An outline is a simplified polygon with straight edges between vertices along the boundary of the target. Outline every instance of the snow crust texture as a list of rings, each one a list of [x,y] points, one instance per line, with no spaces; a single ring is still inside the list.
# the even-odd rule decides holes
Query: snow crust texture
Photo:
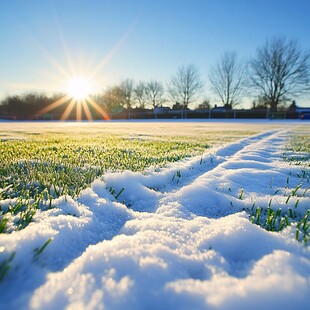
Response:
[[[293,207],[298,197],[294,197],[287,203],[283,191],[294,189],[301,181],[296,175],[301,168],[283,161],[282,152],[290,130],[274,129],[210,151],[203,158],[197,157],[176,163],[158,172],[138,173],[127,171],[120,173],[108,173],[93,182],[92,186],[82,192],[77,200],[68,197],[61,197],[53,202],[56,208],[36,214],[35,221],[23,230],[0,236],[0,262],[12,253],[16,253],[10,271],[0,285],[0,309],[7,309],[263,309],[306,309],[309,303],[310,285],[310,253],[308,247],[295,240],[293,228],[289,226],[280,232],[269,232],[250,222],[248,214],[242,210],[252,205],[267,206],[271,198],[273,206],[285,209]],[[306,211],[310,207],[309,190],[299,201],[298,209]],[[39,256],[34,256],[34,249],[41,247],[50,238],[54,238]],[[116,201],[107,188],[113,188],[117,194],[124,188]],[[303,190],[310,184],[302,186],[299,190]],[[288,174],[290,178],[287,186]]]

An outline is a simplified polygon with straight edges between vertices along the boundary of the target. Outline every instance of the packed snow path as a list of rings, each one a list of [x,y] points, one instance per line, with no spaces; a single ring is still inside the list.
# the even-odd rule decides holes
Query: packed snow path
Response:
[[[91,187],[83,191],[77,201],[65,196],[54,201],[56,208],[36,214],[35,221],[22,231],[0,237],[0,253],[4,258],[16,251],[11,269],[4,281],[0,283],[0,309],[173,309],[276,309],[307,308],[310,290],[310,248],[296,242],[292,226],[279,233],[269,232],[251,223],[243,209],[254,204],[266,207],[271,200],[274,207],[291,208],[300,199],[298,209],[303,210],[308,209],[310,204],[309,190],[303,197],[294,197],[286,204],[285,192],[294,189],[300,182],[300,178],[296,177],[301,168],[283,161],[282,154],[290,130],[279,129],[256,135],[218,149],[211,149],[203,158],[197,157],[176,163],[158,172],[151,172],[144,174],[127,171],[122,173],[109,173],[94,182]],[[54,238],[40,256],[34,259],[34,248],[40,248],[50,237]],[[117,202],[108,189],[114,189],[115,195],[119,193]],[[304,190],[310,184],[303,184],[299,191]]]

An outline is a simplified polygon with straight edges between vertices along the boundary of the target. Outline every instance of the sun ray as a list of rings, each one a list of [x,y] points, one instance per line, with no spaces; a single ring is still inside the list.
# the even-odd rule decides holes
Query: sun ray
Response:
[[[110,118],[108,114],[95,102],[92,98],[88,96],[87,99],[87,100],[94,108],[103,118],[103,119],[108,120],[110,120]]]
[[[73,60],[71,56],[65,40],[63,32],[61,27],[56,16],[54,16],[57,27],[58,32],[62,45],[69,68],[70,72],[74,75],[78,74],[77,73],[75,69],[75,67],[73,63]]]
[[[54,69],[55,72],[58,72],[58,75],[49,73],[54,70],[44,71],[42,72],[60,84],[65,80],[63,79],[69,80],[80,75],[86,75],[92,82],[92,92],[95,88],[95,85],[93,81],[96,81],[96,88],[103,83],[99,83],[98,74],[101,73],[103,67],[107,65],[118,51],[120,50],[127,41],[134,28],[135,28],[139,17],[134,18],[127,26],[124,31],[115,43],[101,59],[100,57],[96,64],[90,67],[90,62],[86,68],[85,66],[85,59],[80,67],[71,53],[66,41],[65,35],[57,17],[57,14],[52,10],[54,21],[62,48],[66,65],[65,65],[54,56],[50,51],[50,49],[46,48],[35,34],[30,31],[26,26],[22,25],[26,35],[28,36],[32,43],[32,44],[36,46]],[[39,115],[48,112],[62,104],[60,100],[53,105],[43,109],[39,113]],[[102,117],[104,114],[97,105],[96,109]],[[66,89],[62,88],[62,92]],[[70,100],[70,96],[66,99]],[[82,98],[74,98],[78,100]],[[101,80],[105,80],[102,77]]]
[[[92,121],[93,119],[92,113],[89,107],[92,106],[97,113],[105,120],[110,120],[109,116],[103,108],[99,106],[97,102],[93,99],[90,96],[82,87],[86,86],[86,91],[88,85],[84,85],[83,82],[80,86],[79,84],[76,90],[75,87],[71,92],[55,101],[47,106],[41,109],[37,114],[39,116],[45,113],[47,113],[57,108],[63,104],[69,102],[60,118],[63,121],[68,119],[75,106],[76,110],[76,120],[80,122],[83,118],[83,115],[85,115],[87,120]]]
[[[76,103],[74,99],[72,98],[70,101],[70,102],[66,108],[60,119],[61,120],[63,121],[67,119]]]
[[[81,102],[79,99],[76,103],[76,119],[77,121],[81,121],[82,119],[82,107]]]
[[[98,64],[91,73],[90,76],[90,78],[94,78],[103,67],[111,60],[114,55],[124,44],[127,40],[129,36],[129,35],[135,26],[136,26],[137,20],[134,20],[129,26],[128,28],[116,43],[108,53]]]
[[[66,78],[68,82],[66,92],[67,94],[41,109],[37,114],[39,116],[58,108],[63,104],[67,104],[60,119],[65,120],[69,118],[74,108],[76,109],[76,120],[81,120],[86,117],[89,121],[93,120],[92,110],[105,120],[109,120],[110,118],[106,111],[95,102],[90,96],[91,91],[93,90],[94,84],[93,82],[94,78],[121,48],[125,43],[136,24],[136,20],[134,20],[107,54],[93,69],[85,78],[86,71],[82,68],[80,68],[81,73],[84,73],[84,77],[77,75],[78,70],[74,64],[72,56],[69,51],[63,32],[58,22],[56,21],[58,32],[67,62],[68,70],[57,61],[33,34],[28,31],[28,34],[44,54],[55,69],[60,73],[60,77],[47,73],[52,78],[60,81]],[[92,105],[93,110],[89,109]]]
[[[69,100],[70,100],[71,97],[68,95],[66,95],[64,96],[50,104],[44,108],[39,111],[38,114],[39,115],[41,115],[50,111],[58,107]]]
[[[82,101],[82,108],[84,111],[88,121],[92,121],[93,119],[93,118],[90,111],[86,100]]]
[[[51,63],[54,67],[55,68],[60,72],[62,76],[69,78],[69,74],[64,68],[49,52],[40,42],[27,28],[26,31],[31,38],[39,48],[45,56]]]

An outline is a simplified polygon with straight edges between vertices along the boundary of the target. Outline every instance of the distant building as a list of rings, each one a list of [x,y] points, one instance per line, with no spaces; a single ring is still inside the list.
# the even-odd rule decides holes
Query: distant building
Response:
[[[165,107],[159,106],[161,107],[155,107],[154,112],[154,114],[161,114],[168,113],[171,109],[169,107]]]
[[[227,110],[228,109],[224,106],[218,106],[216,104],[212,110],[212,112],[226,112]]]

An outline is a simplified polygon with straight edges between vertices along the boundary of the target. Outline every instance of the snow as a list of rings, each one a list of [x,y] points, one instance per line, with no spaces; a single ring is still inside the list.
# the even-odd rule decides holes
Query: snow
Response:
[[[283,148],[293,127],[280,126],[227,145],[207,150],[204,158],[196,157],[172,164],[158,171],[139,172],[107,173],[98,179],[75,200],[70,197],[61,197],[52,202],[57,208],[37,213],[34,222],[23,230],[0,236],[0,262],[8,258],[12,252],[16,252],[11,268],[6,277],[0,284],[0,309],[256,309],[305,309],[309,303],[310,283],[310,248],[295,240],[294,227],[288,227],[280,232],[269,232],[249,221],[249,215],[242,209],[252,205],[267,206],[272,197],[272,205],[286,210],[293,207],[299,197],[299,210],[304,211],[310,207],[310,190],[301,197],[293,196],[287,204],[284,192],[291,192],[301,181],[296,175],[303,167],[291,165],[283,160]],[[34,255],[34,249],[41,247],[50,238],[54,238],[39,256]],[[117,201],[109,191],[110,186],[118,193],[124,188]],[[306,182],[300,189],[301,194],[310,184]],[[237,198],[243,190],[242,199]],[[289,184],[286,189],[288,175]]]

